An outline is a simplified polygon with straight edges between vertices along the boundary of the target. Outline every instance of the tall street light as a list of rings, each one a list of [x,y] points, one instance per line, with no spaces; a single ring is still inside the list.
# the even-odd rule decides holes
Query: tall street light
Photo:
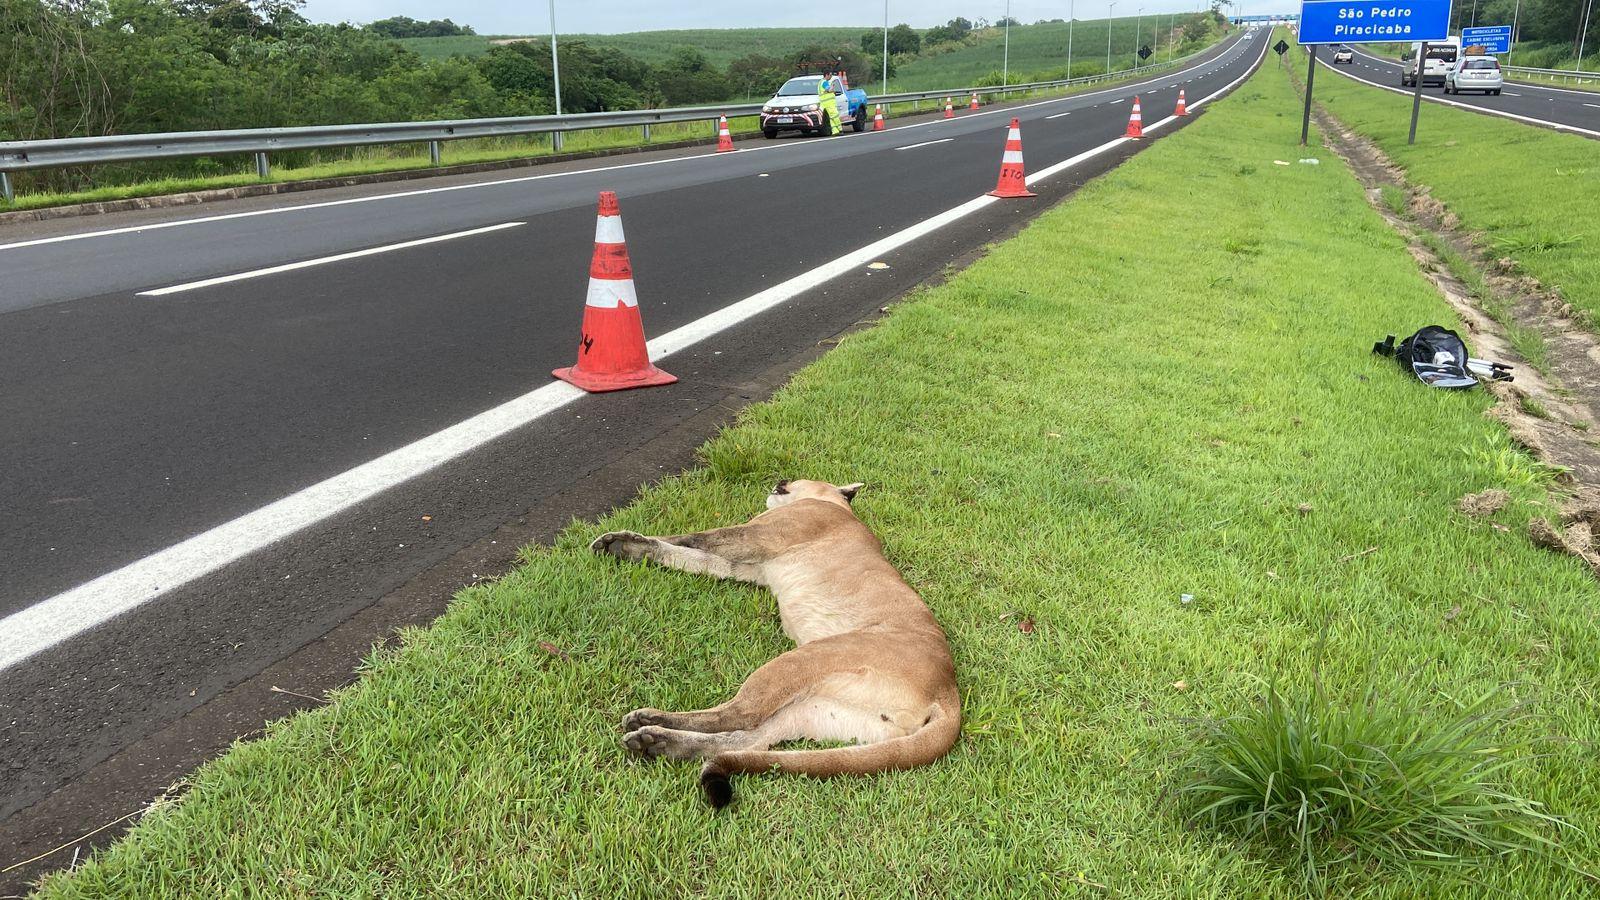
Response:
[[[1518,28],[1521,0],[1516,0],[1511,37],[1511,42],[1507,52],[1507,65],[1511,65],[1513,60],[1514,48],[1519,39]]]
[[[889,2],[885,0],[884,9],[883,49],[882,68],[882,88],[880,93],[887,95],[887,75],[889,56],[888,48],[889,44],[888,34],[889,30]]]
[[[1009,56],[1009,30],[1011,19],[1011,1],[1007,0],[1005,10],[1005,32],[1002,86],[1009,86],[1008,74]]]
[[[1070,0],[1069,5],[1069,39],[1067,51],[1067,68],[1066,77],[1069,81],[1072,77],[1073,30],[1075,19],[1075,0]]]
[[[1110,2],[1108,5],[1107,28],[1108,32],[1107,43],[1107,61],[1105,70],[1108,75],[1111,72],[1112,48],[1112,32],[1113,28],[1112,15],[1117,2]]]
[[[561,115],[562,111],[555,15],[555,0],[549,0],[550,31],[554,88],[555,111],[556,115]],[[560,132],[554,132],[553,139],[553,149],[560,151],[562,144],[562,136]]]
[[[1582,27],[1579,36],[1580,41],[1577,62],[1577,69],[1581,71],[1583,68],[1583,60],[1585,52],[1585,47],[1586,35],[1590,25],[1593,6],[1593,0],[1589,0],[1587,4]]]
[[[1140,58],[1138,51],[1141,45],[1141,29],[1143,6],[1138,8],[1136,15],[1136,37],[1134,49],[1134,68],[1137,69],[1140,64]]]

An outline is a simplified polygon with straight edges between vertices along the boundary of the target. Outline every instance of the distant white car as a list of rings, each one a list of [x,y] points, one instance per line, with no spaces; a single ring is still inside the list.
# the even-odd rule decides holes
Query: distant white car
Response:
[[[1504,83],[1503,74],[1497,60],[1491,57],[1464,57],[1451,67],[1446,75],[1443,87],[1443,92],[1460,94],[1464,91],[1481,91],[1487,94],[1500,95]]]
[[[1343,46],[1339,46],[1334,48],[1332,62],[1336,65],[1342,63],[1353,64],[1354,57],[1352,48]]]

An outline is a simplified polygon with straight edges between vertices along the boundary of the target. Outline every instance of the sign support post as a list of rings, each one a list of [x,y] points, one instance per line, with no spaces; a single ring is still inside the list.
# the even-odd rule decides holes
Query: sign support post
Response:
[[[1427,50],[1430,42],[1437,44],[1449,40],[1452,0],[1413,0],[1390,7],[1364,0],[1302,0],[1298,42],[1315,53],[1314,45],[1368,43],[1410,43],[1416,48],[1413,104],[1408,142],[1414,145],[1422,90],[1426,75]],[[1309,110],[1310,79],[1308,74],[1307,101]]]
[[[1408,139],[1408,145],[1414,145],[1415,141],[1423,86],[1425,79],[1426,63],[1428,43],[1424,40],[1419,46],[1416,59],[1417,69],[1414,79],[1414,92]]]
[[[1317,57],[1317,45],[1308,45],[1308,67],[1300,146],[1307,145],[1312,101],[1312,96]]]

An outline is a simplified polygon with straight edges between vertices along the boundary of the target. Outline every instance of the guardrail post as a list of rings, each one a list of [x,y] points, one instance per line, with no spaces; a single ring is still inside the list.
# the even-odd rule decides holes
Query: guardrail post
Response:
[[[557,153],[561,152],[563,148],[563,133],[559,131],[552,132],[552,143],[553,151]]]
[[[8,204],[14,203],[14,193],[12,181],[8,172],[0,171],[0,196],[3,196],[4,201]]]
[[[267,180],[270,176],[270,166],[266,152],[257,152],[254,154],[256,173],[258,178],[262,180]]]
[[[428,145],[429,149],[430,163],[432,167],[441,167],[441,145],[439,141],[430,141]]]

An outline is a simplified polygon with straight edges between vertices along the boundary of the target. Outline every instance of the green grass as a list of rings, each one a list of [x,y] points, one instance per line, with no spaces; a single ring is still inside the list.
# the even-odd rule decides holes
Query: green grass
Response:
[[[1234,710],[1268,672],[1304,684],[1315,667],[1334,701],[1418,697],[1410,724],[1437,733],[1456,719],[1450,701],[1502,690],[1537,714],[1506,723],[1505,747],[1540,742],[1540,755],[1516,754],[1494,780],[1573,823],[1554,859],[1522,853],[1473,872],[1493,892],[1516,897],[1581,897],[1594,886],[1560,863],[1600,859],[1595,580],[1581,563],[1532,547],[1520,530],[1546,501],[1536,470],[1484,413],[1487,395],[1430,391],[1366,351],[1374,338],[1452,317],[1353,179],[1335,164],[1277,167],[1271,160],[1298,157],[1298,105],[1283,75],[1270,65],[1237,94],[1079,193],[944,285],[914,294],[875,328],[853,335],[703,449],[703,467],[655,486],[599,524],[577,523],[500,580],[464,590],[441,621],[372,656],[359,683],[199,770],[186,797],[147,816],[126,840],[45,886],[44,897],[277,895],[402,896],[1304,897],[1302,873],[1268,844],[1192,824],[1179,789],[1193,777],[1194,716]],[[742,778],[735,807],[715,816],[701,802],[692,765],[633,763],[618,748],[617,720],[636,706],[696,708],[722,701],[753,668],[786,649],[770,596],[756,589],[592,557],[584,544],[605,528],[674,533],[740,521],[757,511],[776,477],[868,481],[857,508],[950,633],[963,694],[964,736],[947,759],[921,769],[859,779]],[[1484,895],[1430,871],[1354,865],[1346,895],[1398,898]],[[1452,511],[1459,496],[1497,486],[1517,498],[1492,526]]]
[[[1411,99],[1333,75],[1323,69],[1316,80],[1316,99],[1353,130],[1374,141],[1404,172],[1409,182],[1430,187],[1433,195],[1458,215],[1467,229],[1484,233],[1484,246],[1513,256],[1525,272],[1561,289],[1564,296],[1594,324],[1600,316],[1600,218],[1600,141],[1425,102],[1420,113],[1417,145],[1406,145]],[[1303,74],[1306,59],[1298,46],[1289,55]]]
[[[1290,689],[1270,681],[1247,713],[1224,715],[1206,722],[1192,764],[1196,778],[1183,788],[1198,808],[1194,818],[1216,828],[1273,845],[1303,872],[1307,885],[1322,893],[1353,879],[1359,862],[1376,863],[1392,870],[1432,867],[1454,869],[1493,864],[1503,857],[1547,851],[1564,823],[1545,812],[1541,805],[1503,790],[1504,771],[1539,747],[1507,745],[1502,735],[1516,728],[1525,713],[1520,704],[1505,702],[1495,690],[1472,701],[1446,701],[1442,727],[1417,712],[1437,699],[1373,687],[1354,704],[1337,703],[1327,696],[1314,674],[1309,684]]]

